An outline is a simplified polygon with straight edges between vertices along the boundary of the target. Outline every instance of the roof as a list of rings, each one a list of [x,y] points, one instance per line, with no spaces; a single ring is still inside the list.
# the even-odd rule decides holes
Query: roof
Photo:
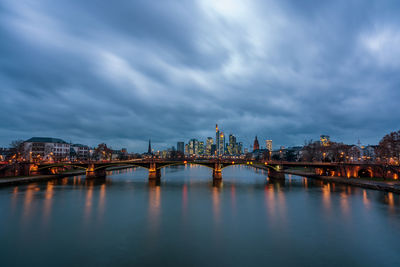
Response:
[[[58,138],[44,137],[33,137],[29,139],[24,142],[33,142],[50,143],[61,143],[66,144],[68,143],[63,140]]]
[[[81,144],[73,144],[72,147],[78,147],[85,148],[89,148],[89,146]]]

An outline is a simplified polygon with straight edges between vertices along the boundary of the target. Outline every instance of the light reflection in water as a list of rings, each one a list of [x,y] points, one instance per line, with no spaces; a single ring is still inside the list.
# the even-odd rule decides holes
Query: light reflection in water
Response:
[[[216,180],[213,182],[212,193],[213,212],[214,218],[214,222],[217,224],[219,224],[221,219],[220,208],[220,189],[222,186],[222,182],[220,181]]]
[[[332,184],[328,183],[324,185],[322,185],[322,202],[323,200],[324,211],[330,214],[331,210],[331,185]]]
[[[86,189],[85,210],[84,208],[84,220],[85,224],[89,223],[89,220],[91,216],[92,209],[93,193],[93,189],[94,181],[92,180],[86,180],[87,185],[88,185]]]
[[[370,200],[368,199],[367,190],[365,189],[363,189],[363,203],[365,208],[369,209],[370,207]]]
[[[54,186],[54,181],[48,181],[47,184],[44,200],[43,209],[43,225],[46,226],[49,219],[50,213],[51,215],[52,200],[54,192],[53,188]]]
[[[28,225],[31,218],[30,217],[33,212],[32,202],[35,192],[36,191],[41,190],[35,185],[37,184],[29,184],[25,192],[25,197],[22,215],[22,224],[24,225]]]
[[[187,213],[188,197],[188,191],[187,184],[185,183],[182,188],[182,208],[183,218],[186,218]]]
[[[231,187],[231,198],[232,214],[234,216],[236,216],[236,189],[234,184],[232,184]]]
[[[387,201],[389,208],[389,210],[392,214],[395,210],[394,203],[394,196],[392,192],[388,192],[387,195],[387,200],[389,201]]]
[[[275,218],[275,201],[274,192],[274,188],[273,184],[266,184],[264,188],[264,192],[265,206],[266,204],[268,214],[271,219]]]
[[[106,184],[102,184],[100,187],[99,199],[98,204],[98,214],[97,219],[98,221],[102,221],[104,215],[105,207],[106,188]]]
[[[161,201],[161,188],[159,179],[154,181],[149,181],[149,224],[151,227],[153,232],[156,232],[159,228],[160,223]]]
[[[11,209],[14,213],[16,207],[18,196],[18,192],[19,190],[17,185],[16,187],[14,187],[11,199]]]
[[[350,218],[350,214],[349,197],[349,192],[347,189],[347,193],[345,192],[343,192],[339,195],[341,195],[340,201],[340,205],[343,216],[343,217],[348,219]]]

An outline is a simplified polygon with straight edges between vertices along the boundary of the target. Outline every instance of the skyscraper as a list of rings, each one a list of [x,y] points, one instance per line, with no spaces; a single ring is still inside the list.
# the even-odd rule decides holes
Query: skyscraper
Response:
[[[253,149],[253,151],[258,150],[260,149],[259,144],[257,137],[256,135],[254,142]]]
[[[225,136],[223,132],[221,130],[219,133],[219,143],[218,145],[219,155],[221,155],[225,154]]]
[[[196,154],[199,155],[204,155],[204,141],[200,141],[199,143],[198,141],[198,149]]]
[[[151,144],[151,140],[149,138],[148,150],[148,154],[152,154]]]
[[[216,124],[216,143],[215,141],[216,147],[216,154],[218,157],[220,153],[219,150],[220,136],[219,138],[220,133],[218,128],[218,124]]]
[[[213,138],[211,137],[207,137],[206,143],[205,154],[206,155],[210,156],[211,154],[211,148],[213,144]]]
[[[199,152],[199,143],[197,139],[191,139],[188,144],[189,152],[190,155],[197,155]],[[203,144],[204,146],[204,143]]]
[[[184,152],[184,142],[177,142],[177,151],[183,154]]]

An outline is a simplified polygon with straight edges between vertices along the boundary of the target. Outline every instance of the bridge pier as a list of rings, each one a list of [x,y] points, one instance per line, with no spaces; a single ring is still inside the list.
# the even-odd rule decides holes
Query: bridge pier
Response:
[[[276,170],[272,168],[268,168],[268,177],[273,180],[285,180],[285,174],[283,172],[279,171]]]
[[[161,178],[161,173],[160,169],[154,169],[156,170],[149,169],[149,180],[160,180]]]
[[[86,177],[87,179],[94,178],[102,178],[106,177],[106,170],[104,169],[95,169],[95,165],[92,163],[93,164],[89,164],[88,168],[86,170]]]
[[[213,170],[213,180],[221,180],[222,178],[222,171],[221,164],[219,163],[215,163]]]

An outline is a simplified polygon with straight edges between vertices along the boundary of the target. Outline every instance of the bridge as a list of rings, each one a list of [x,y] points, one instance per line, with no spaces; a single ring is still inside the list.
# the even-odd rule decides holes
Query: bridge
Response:
[[[4,165],[0,166],[0,176],[14,167],[13,171],[15,176],[20,175],[56,174],[66,169],[81,169],[85,171],[87,178],[105,177],[107,169],[114,167],[139,167],[148,169],[149,176],[149,180],[154,180],[161,179],[161,169],[165,167],[190,164],[202,165],[213,170],[213,179],[218,180],[222,179],[222,170],[227,167],[235,165],[245,165],[257,168],[262,168],[268,170],[268,177],[272,179],[284,179],[285,172],[294,169],[311,171],[314,175],[323,176],[332,176],[352,178],[367,177],[372,177],[388,179],[398,179],[400,174],[400,165],[395,165],[372,163],[341,163],[319,162],[298,162],[268,161],[264,162],[247,160],[224,160],[220,159],[198,160],[194,159],[174,160],[147,159],[101,162],[69,162],[47,163],[35,163],[25,162],[19,163],[18,167],[9,165]]]

